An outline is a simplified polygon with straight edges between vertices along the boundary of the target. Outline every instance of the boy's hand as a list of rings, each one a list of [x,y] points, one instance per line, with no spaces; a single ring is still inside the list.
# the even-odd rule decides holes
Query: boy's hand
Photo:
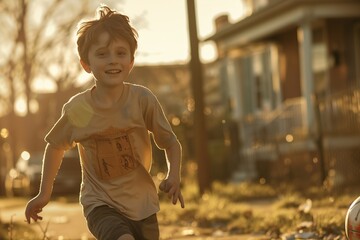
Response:
[[[172,203],[175,205],[177,202],[178,199],[180,203],[182,208],[186,207],[185,206],[184,200],[181,192],[180,185],[180,181],[176,181],[170,178],[167,178],[160,183],[159,188],[162,191],[168,194],[168,198],[171,199],[172,197]]]
[[[43,196],[40,194],[38,195],[29,201],[26,207],[25,214],[26,220],[29,225],[32,218],[35,222],[39,220],[42,220],[42,217],[38,214],[42,212],[43,207],[45,207],[48,203],[50,201],[50,197]]]

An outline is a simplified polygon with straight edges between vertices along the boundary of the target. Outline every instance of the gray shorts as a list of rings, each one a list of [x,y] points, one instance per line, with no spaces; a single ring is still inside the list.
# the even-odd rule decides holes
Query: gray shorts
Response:
[[[87,221],[88,227],[91,233],[99,240],[116,240],[121,236],[125,234],[129,234],[133,236],[136,240],[159,240],[159,230],[157,218],[156,213],[147,218],[139,221],[135,221],[127,218],[120,213],[116,210],[106,205],[97,207],[91,211],[87,217]]]

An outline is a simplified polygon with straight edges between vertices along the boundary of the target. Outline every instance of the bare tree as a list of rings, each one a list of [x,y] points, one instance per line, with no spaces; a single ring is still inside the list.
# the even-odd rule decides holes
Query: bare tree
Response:
[[[18,131],[18,126],[15,126],[17,116],[15,106],[17,99],[22,98],[25,102],[23,109],[23,117],[31,119],[30,102],[35,99],[36,95],[34,84],[38,81],[53,83],[59,93],[74,84],[75,80],[80,73],[80,69],[77,64],[78,60],[75,51],[75,46],[74,41],[76,26],[80,19],[94,12],[94,8],[90,9],[89,1],[83,0],[79,1],[61,0],[44,1],[44,0],[4,0],[0,2],[0,38],[1,42],[0,49],[1,58],[0,63],[0,82],[1,86],[0,95],[0,115],[7,115],[10,122],[8,126],[10,132],[11,142],[11,146],[17,147],[16,131]],[[21,136],[25,138],[28,136]]]
[[[63,87],[68,85],[70,77],[76,77],[79,73],[79,68],[74,68],[70,66],[77,61],[74,48],[73,40],[74,30],[79,19],[89,14],[89,9],[87,1],[77,1],[61,0],[45,1],[37,0],[33,1],[23,0],[8,0],[0,3],[1,18],[0,18],[2,42],[2,46],[0,50],[5,57],[1,64],[1,80],[6,87],[8,94],[0,96],[2,100],[7,99],[7,111],[13,111],[15,99],[21,94],[25,94],[28,104],[33,94],[32,83],[40,78],[45,78],[50,81],[54,81],[60,92]],[[56,75],[52,70],[57,69]],[[26,108],[29,109],[29,103]]]
[[[0,90],[0,116],[5,113],[14,113],[14,107],[16,99],[23,95],[26,100],[26,110],[29,114],[30,105],[30,101],[34,96],[34,83],[41,81],[51,83],[56,86],[56,91],[59,92],[74,85],[81,71],[76,52],[75,36],[76,26],[81,18],[93,16],[95,10],[99,3],[95,1],[79,0],[80,1],[66,0],[2,0],[0,3],[0,39],[2,44],[0,46],[0,53],[2,57],[0,60],[0,83],[3,87]],[[109,0],[105,1],[113,6],[121,6],[121,1]],[[143,24],[142,18],[136,18],[135,23]]]

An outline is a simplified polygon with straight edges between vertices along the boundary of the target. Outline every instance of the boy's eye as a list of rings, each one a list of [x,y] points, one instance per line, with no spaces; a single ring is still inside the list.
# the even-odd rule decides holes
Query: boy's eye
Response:
[[[118,52],[119,57],[120,56],[122,56],[126,55],[126,52],[122,51],[120,52]]]
[[[95,55],[100,56],[105,56],[107,54],[104,52],[99,52]]]

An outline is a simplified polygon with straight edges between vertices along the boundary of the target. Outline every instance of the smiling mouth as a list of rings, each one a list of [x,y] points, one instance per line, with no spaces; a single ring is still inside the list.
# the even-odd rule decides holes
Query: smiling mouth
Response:
[[[115,69],[111,69],[113,70],[109,70],[105,71],[105,73],[110,74],[117,74],[123,72],[121,70]]]

